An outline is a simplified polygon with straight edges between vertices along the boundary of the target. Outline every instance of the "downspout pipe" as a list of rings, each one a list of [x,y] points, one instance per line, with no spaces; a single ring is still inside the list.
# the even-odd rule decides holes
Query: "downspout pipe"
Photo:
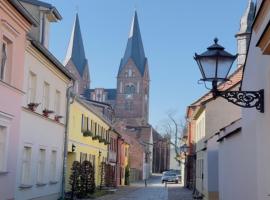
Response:
[[[69,120],[70,108],[70,104],[74,103],[75,95],[73,88],[74,84],[72,84],[72,85],[68,87],[66,94],[66,101],[67,99],[66,106],[66,121],[65,125],[64,140],[64,146],[63,161],[62,178],[62,182],[61,195],[61,199],[64,199],[65,197],[65,192],[66,174],[66,168],[68,148],[68,134]]]

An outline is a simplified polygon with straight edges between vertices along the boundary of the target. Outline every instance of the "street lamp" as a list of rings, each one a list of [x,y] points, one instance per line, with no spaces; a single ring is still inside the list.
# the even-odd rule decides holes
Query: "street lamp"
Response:
[[[226,99],[230,102],[241,107],[248,108],[256,107],[256,109],[263,113],[264,111],[264,90],[254,91],[222,91],[218,90],[218,84],[228,81],[228,75],[233,63],[237,57],[237,55],[233,55],[229,53],[224,50],[225,48],[218,44],[218,40],[216,37],[214,40],[214,44],[207,48],[207,51],[199,55],[195,53],[194,59],[195,59],[199,67],[200,71],[202,75],[202,81],[207,82],[212,82],[212,87],[211,91],[214,98],[220,96]]]
[[[186,144],[183,144],[180,148],[180,152],[183,152],[185,156],[186,156],[190,147]]]

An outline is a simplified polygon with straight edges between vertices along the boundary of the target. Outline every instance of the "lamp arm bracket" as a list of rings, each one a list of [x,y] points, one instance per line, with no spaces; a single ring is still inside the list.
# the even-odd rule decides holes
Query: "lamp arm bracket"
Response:
[[[264,113],[264,89],[257,91],[218,91],[217,94],[218,92],[217,96],[220,96],[224,98],[230,102],[241,107],[246,108],[252,108],[254,107],[262,113]]]

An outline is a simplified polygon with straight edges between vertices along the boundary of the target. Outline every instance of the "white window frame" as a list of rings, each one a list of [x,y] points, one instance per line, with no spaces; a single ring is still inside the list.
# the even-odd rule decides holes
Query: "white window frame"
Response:
[[[58,90],[56,90],[55,93],[55,106],[54,110],[56,115],[61,115],[61,92]]]
[[[9,140],[10,124],[11,124],[12,116],[9,115],[4,113],[0,112],[0,126],[4,127],[5,129],[5,135],[6,133],[5,140],[6,140],[5,143],[4,152],[5,150],[4,155],[2,170],[0,165],[0,172],[2,173],[6,173],[8,168],[8,162],[7,164],[8,156]]]
[[[46,165],[46,148],[44,147],[40,147],[39,150],[38,155],[37,170],[37,184],[43,184],[45,183],[45,179]],[[42,159],[41,151],[44,151],[44,159]]]
[[[22,151],[21,166],[21,172],[20,176],[21,174],[20,180],[21,186],[25,187],[26,186],[31,186],[32,184],[32,173],[31,175],[32,169],[32,164],[33,150],[33,146],[29,144],[24,144],[23,147]],[[29,175],[26,180],[23,180],[23,166],[25,161],[24,160],[24,152],[25,148],[29,148],[30,150],[30,154],[29,165],[28,172],[27,172]]]
[[[28,103],[36,103],[36,96],[37,80],[37,76],[34,72],[30,71],[29,70],[28,87]]]
[[[44,81],[43,86],[43,109],[49,109],[50,105],[50,84],[48,82]],[[46,90],[48,87],[48,91]]]
[[[54,148],[53,148],[50,153],[50,183],[57,183],[57,179],[58,181],[57,176],[58,176],[57,171],[57,164],[58,150]],[[53,164],[53,152],[56,152],[55,163],[53,167]]]

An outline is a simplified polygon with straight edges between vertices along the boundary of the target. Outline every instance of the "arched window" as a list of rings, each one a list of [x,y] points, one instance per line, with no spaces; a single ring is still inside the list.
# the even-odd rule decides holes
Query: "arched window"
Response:
[[[136,87],[133,85],[126,85],[125,88],[125,94],[134,94],[136,91]]]

